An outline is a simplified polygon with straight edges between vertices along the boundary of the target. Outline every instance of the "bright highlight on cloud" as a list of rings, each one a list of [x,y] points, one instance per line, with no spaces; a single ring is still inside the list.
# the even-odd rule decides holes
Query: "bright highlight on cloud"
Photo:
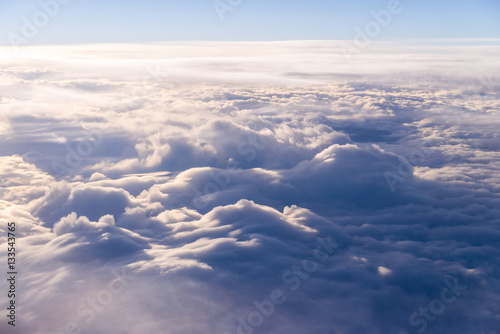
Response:
[[[186,333],[349,333],[496,333],[500,323],[500,287],[498,275],[500,236],[500,149],[499,46],[407,46],[377,43],[347,61],[338,42],[286,42],[278,43],[214,43],[27,47],[14,57],[7,48],[0,60],[0,135],[0,207],[2,222],[17,222],[21,328],[23,333]],[[6,229],[0,239],[2,249],[6,249]],[[11,330],[3,320],[0,324],[1,333]]]

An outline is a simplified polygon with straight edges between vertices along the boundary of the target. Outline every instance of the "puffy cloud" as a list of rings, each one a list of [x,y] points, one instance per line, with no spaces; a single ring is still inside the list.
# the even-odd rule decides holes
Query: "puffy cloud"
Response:
[[[498,329],[500,293],[498,275],[500,206],[498,129],[500,118],[498,46],[427,47],[431,52],[421,52],[410,46],[375,43],[362,54],[346,61],[337,42],[284,42],[280,43],[237,43],[149,44],[132,53],[130,45],[46,47],[25,48],[23,61],[4,55],[0,60],[0,134],[0,176],[1,248],[6,248],[6,221],[16,221],[19,246],[18,265],[24,278],[19,281],[20,307],[19,325],[23,332],[46,333],[80,330],[89,333],[305,333],[414,333],[421,329],[442,333],[494,333]],[[2,321],[2,332],[10,329]]]

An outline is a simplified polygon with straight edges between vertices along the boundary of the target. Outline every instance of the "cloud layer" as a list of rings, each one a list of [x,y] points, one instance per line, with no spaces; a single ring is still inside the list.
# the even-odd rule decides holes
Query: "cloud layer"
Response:
[[[17,222],[19,241],[20,293],[19,325],[23,333],[182,333],[340,333],[496,333],[500,323],[500,285],[498,272],[500,237],[500,149],[499,46],[415,46],[376,44],[348,61],[336,42],[285,42],[281,43],[212,43],[36,47],[21,49],[22,55],[0,57],[0,136],[0,174],[1,248],[6,249],[6,221]],[[1,322],[2,333],[13,330]]]

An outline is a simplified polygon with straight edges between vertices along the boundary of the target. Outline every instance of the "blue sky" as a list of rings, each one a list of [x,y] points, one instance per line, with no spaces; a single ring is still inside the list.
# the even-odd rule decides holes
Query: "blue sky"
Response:
[[[35,37],[29,39],[30,44],[44,44],[107,42],[131,42],[189,40],[294,40],[311,39],[315,40],[350,39],[354,38],[356,26],[362,28],[372,19],[370,12],[386,9],[390,0],[362,0],[354,1],[332,0],[243,0],[224,13],[222,21],[214,7],[214,0],[166,1],[150,0],[139,1],[113,0],[73,0],[62,6],[59,11]],[[500,38],[500,2],[495,0],[478,0],[462,1],[400,0],[403,10],[400,14],[394,15],[390,24],[382,30],[376,39],[389,40],[443,38]],[[31,0],[22,1],[0,0],[0,44],[9,44],[8,33],[21,34],[24,16],[31,21],[33,16],[42,9],[39,1]],[[238,3],[238,0],[220,0],[220,3]]]

